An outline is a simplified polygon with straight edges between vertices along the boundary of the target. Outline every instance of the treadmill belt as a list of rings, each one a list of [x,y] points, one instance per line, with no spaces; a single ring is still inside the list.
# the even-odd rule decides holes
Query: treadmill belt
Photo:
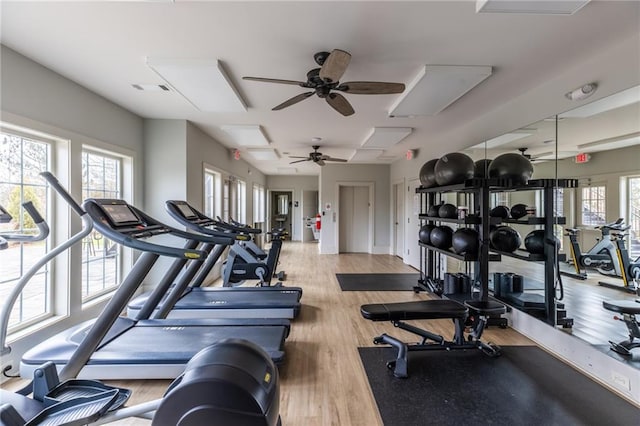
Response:
[[[385,426],[402,426],[432,424],[439,425],[491,424],[504,425],[637,425],[640,414],[638,408],[537,347],[529,346],[503,346],[503,355],[497,358],[490,358],[478,350],[409,352],[409,379],[397,379],[385,365],[386,361],[396,358],[396,350],[389,348],[359,348],[359,352],[382,419]]]

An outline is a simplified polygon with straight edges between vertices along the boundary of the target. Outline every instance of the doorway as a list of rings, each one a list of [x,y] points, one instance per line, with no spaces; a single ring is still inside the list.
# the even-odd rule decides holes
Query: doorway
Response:
[[[420,208],[420,199],[419,194],[416,194],[416,190],[420,185],[419,179],[408,180],[407,190],[408,190],[405,202],[405,213],[407,224],[405,231],[405,255],[403,258],[406,263],[417,269],[420,269],[420,248],[418,244],[418,236],[421,223],[419,218]]]
[[[371,242],[372,227],[371,210],[371,201],[370,192],[372,192],[372,185],[367,184],[363,185],[339,185],[338,225],[338,247],[340,253],[369,253],[372,251]]]
[[[393,213],[393,222],[394,248],[394,253],[396,257],[404,258],[404,185],[403,181],[393,185],[393,204],[394,208]]]
[[[292,206],[292,202],[293,196],[292,191],[272,191],[270,197],[271,212],[270,228],[283,228],[289,233],[289,237],[285,237],[285,239],[289,239],[292,235],[293,230],[292,227],[292,219],[293,215]]]
[[[312,230],[315,228],[315,218],[319,211],[318,191],[314,190],[304,190],[302,193],[302,242],[308,242],[317,241]]]

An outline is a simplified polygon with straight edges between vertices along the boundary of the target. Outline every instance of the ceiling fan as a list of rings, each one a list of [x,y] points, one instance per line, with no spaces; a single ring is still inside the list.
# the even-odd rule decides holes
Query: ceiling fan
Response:
[[[544,159],[540,157],[545,157],[554,153],[552,151],[540,153],[534,156],[535,155],[528,154],[525,152],[529,149],[526,147],[522,147],[524,148],[518,148],[518,152],[519,150],[523,156],[532,162],[539,160],[541,161],[545,160]]]
[[[347,162],[347,159],[335,158],[325,155],[317,151],[320,147],[319,145],[315,145],[311,147],[315,150],[306,157],[294,156],[290,156],[290,158],[298,158],[301,160],[297,160],[290,163],[291,164],[307,161],[312,161],[320,166],[324,166],[326,164],[325,161],[338,162]]]
[[[324,98],[329,105],[344,116],[354,115],[354,109],[345,97],[335,91],[353,94],[395,94],[404,92],[405,84],[397,83],[366,81],[356,81],[341,83],[339,81],[350,62],[351,56],[347,51],[336,49],[331,52],[319,52],[314,55],[314,60],[321,67],[312,69],[308,72],[306,81],[300,81],[244,76],[244,80],[294,85],[313,90],[295,96],[276,106],[272,110],[280,110],[295,104],[315,94],[320,98]]]

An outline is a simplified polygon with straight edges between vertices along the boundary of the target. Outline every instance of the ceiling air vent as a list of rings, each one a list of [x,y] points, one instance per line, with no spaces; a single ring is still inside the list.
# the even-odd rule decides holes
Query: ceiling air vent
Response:
[[[161,84],[132,84],[132,87],[138,90],[143,91],[170,91],[169,87],[167,85]]]

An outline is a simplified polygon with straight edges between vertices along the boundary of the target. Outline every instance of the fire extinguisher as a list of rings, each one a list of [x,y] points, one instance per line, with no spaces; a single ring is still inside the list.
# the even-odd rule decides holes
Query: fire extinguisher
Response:
[[[318,232],[321,228],[321,216],[319,212],[316,216],[315,221],[315,227]]]

